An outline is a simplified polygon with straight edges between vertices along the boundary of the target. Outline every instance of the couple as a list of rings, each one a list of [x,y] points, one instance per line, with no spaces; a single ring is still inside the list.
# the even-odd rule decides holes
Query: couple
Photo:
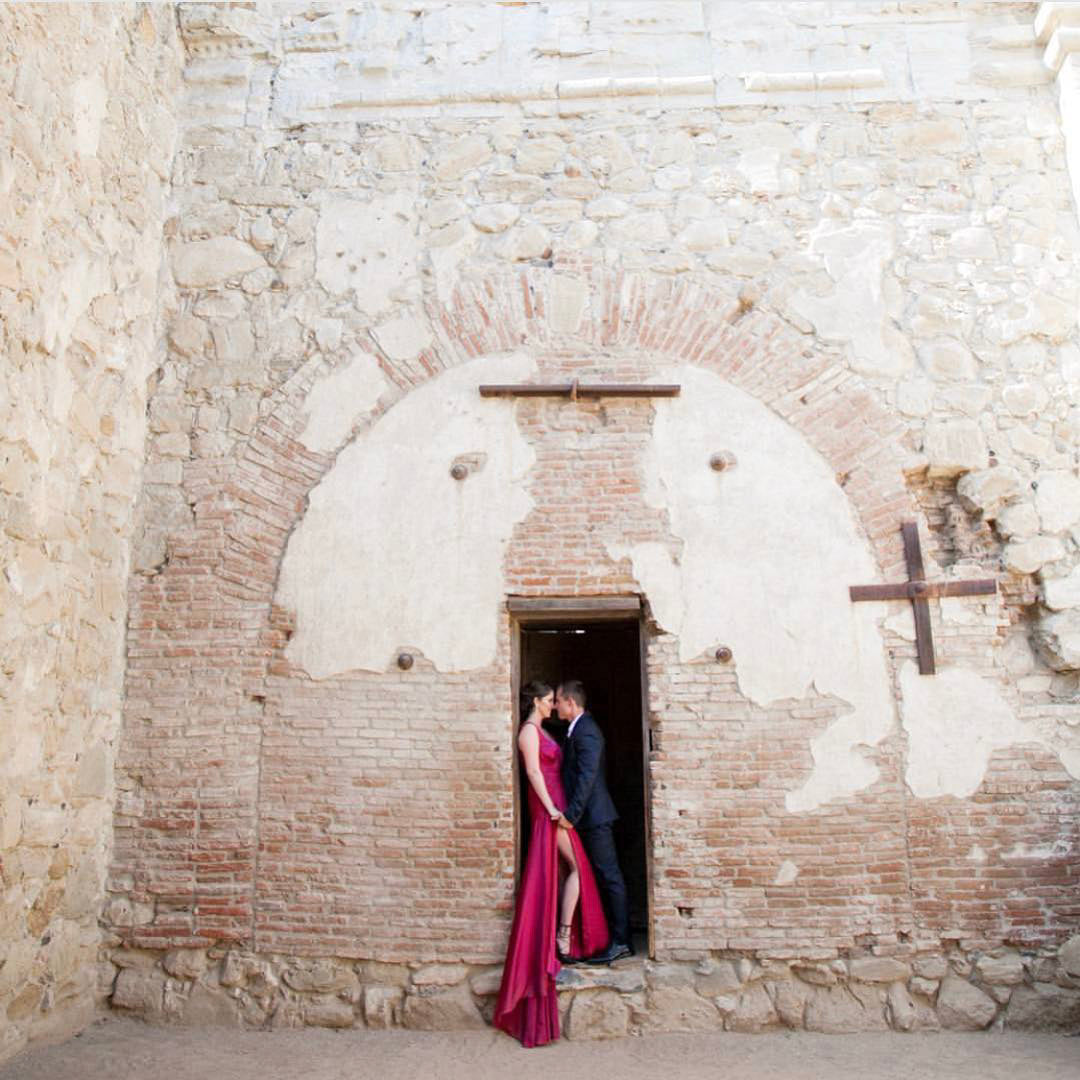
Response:
[[[530,838],[494,1018],[494,1025],[519,1039],[525,1047],[542,1045],[559,1037],[559,1021],[555,982],[561,963],[587,962],[605,964],[630,955],[627,894],[614,847],[612,825],[618,816],[606,785],[604,738],[598,726],[586,709],[583,683],[575,680],[560,684],[557,693],[546,683],[532,681],[522,689],[521,727],[517,741],[528,780]],[[554,710],[569,726],[563,750],[541,726]],[[559,897],[559,862],[563,863],[565,877]],[[610,938],[604,907],[610,919]]]

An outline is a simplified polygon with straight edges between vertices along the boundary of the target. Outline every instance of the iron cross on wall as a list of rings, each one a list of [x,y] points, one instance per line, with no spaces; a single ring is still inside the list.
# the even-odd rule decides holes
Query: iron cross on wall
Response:
[[[928,599],[932,597],[965,596],[996,593],[996,581],[989,579],[962,581],[926,582],[917,524],[913,522],[903,522],[901,528],[909,581],[897,584],[849,586],[851,601],[910,599],[914,614],[917,650],[920,675],[932,675],[936,672]]]

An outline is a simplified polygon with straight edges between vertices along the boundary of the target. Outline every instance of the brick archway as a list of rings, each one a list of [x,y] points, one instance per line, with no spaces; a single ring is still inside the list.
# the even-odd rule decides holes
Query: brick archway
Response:
[[[132,589],[127,719],[120,769],[142,777],[137,797],[121,798],[117,814],[116,877],[124,886],[110,908],[109,918],[128,942],[148,946],[209,944],[216,940],[253,942],[260,845],[273,844],[273,825],[259,820],[262,724],[268,684],[290,628],[272,608],[277,574],[291,531],[303,515],[308,494],[331,467],[339,450],[315,454],[301,443],[307,396],[326,368],[320,360],[299,371],[276,391],[264,420],[233,461],[192,462],[184,482],[196,510],[196,526],[174,544],[171,561],[157,577],[137,579]],[[896,521],[917,513],[902,481],[901,423],[856,376],[772,314],[715,289],[644,273],[628,274],[579,264],[493,274],[460,285],[449,304],[426,308],[434,341],[407,364],[378,359],[395,390],[387,409],[439,372],[473,358],[518,349],[591,355],[648,355],[653,362],[700,366],[759,400],[802,434],[829,462],[863,526],[883,575],[896,576],[904,565]],[[152,921],[144,915],[149,904],[158,905]]]

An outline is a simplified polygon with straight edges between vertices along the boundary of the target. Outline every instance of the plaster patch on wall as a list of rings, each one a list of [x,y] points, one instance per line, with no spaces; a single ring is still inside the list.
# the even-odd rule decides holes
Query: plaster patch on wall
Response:
[[[921,799],[951,795],[965,799],[977,791],[983,780],[993,752],[1018,743],[1036,743],[1056,752],[1071,775],[1080,777],[1069,757],[1037,727],[1018,718],[996,685],[974,672],[960,668],[940,668],[934,677],[920,677],[916,664],[908,660],[901,670],[901,719],[909,739],[906,783],[913,794]]]
[[[847,226],[827,219],[812,234],[809,253],[822,259],[837,288],[824,297],[800,291],[790,300],[792,310],[809,321],[823,341],[845,342],[850,345],[852,367],[859,372],[879,376],[897,377],[914,366],[914,353],[909,343],[892,323],[884,290],[884,272],[895,252],[895,233],[892,225],[879,222],[858,222]]]
[[[375,358],[369,354],[359,353],[345,364],[336,368],[314,385],[305,401],[309,415],[299,439],[307,449],[321,453],[333,451],[341,444],[359,418],[371,410],[390,384]]]
[[[433,338],[430,325],[426,316],[420,311],[389,319],[373,329],[372,333],[387,356],[394,360],[410,360],[432,344]]]
[[[375,197],[368,201],[336,196],[324,198],[320,211],[316,237],[316,273],[318,281],[332,294],[354,293],[356,306],[363,313],[374,317],[389,308],[394,301],[413,299],[419,295],[418,257],[419,247],[416,196],[411,192],[403,191]]]
[[[773,884],[777,886],[781,886],[791,884],[797,879],[799,873],[798,866],[789,860],[784,860],[779,867],[778,872]]]
[[[808,695],[812,687],[842,699],[850,709],[810,743],[815,767],[803,787],[787,795],[788,810],[806,811],[865,788],[877,779],[878,770],[861,749],[878,743],[893,726],[894,704],[875,612],[849,601],[847,584],[880,579],[874,560],[830,467],[802,436],[759,402],[708,371],[685,367],[664,373],[661,381],[682,383],[682,395],[658,408],[652,439],[643,464],[646,501],[667,511],[673,533],[684,541],[678,563],[661,544],[608,545],[612,557],[629,557],[660,624],[679,639],[679,656],[684,663],[721,642],[733,648],[740,690],[760,705]],[[738,464],[719,473],[709,467],[712,454],[732,452]]]
[[[277,602],[296,613],[296,630],[286,650],[287,657],[317,679],[356,669],[385,671],[399,647],[414,647],[443,672],[475,670],[495,661],[504,551],[514,527],[533,507],[524,482],[536,456],[517,428],[514,401],[481,399],[476,389],[481,382],[520,382],[534,374],[535,363],[523,353],[478,359],[443,373],[409,394],[339,454],[334,466],[310,494],[308,512],[291,537],[282,565]],[[487,455],[484,467],[460,481],[449,476],[450,464],[461,455]]]

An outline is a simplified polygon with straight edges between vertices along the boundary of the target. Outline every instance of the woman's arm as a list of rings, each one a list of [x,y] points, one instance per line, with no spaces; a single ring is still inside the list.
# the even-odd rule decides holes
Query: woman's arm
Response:
[[[518,744],[523,756],[526,774],[532,786],[549,816],[553,820],[557,820],[562,815],[550,798],[540,765],[539,754],[539,734],[531,723],[523,726],[518,737]]]

